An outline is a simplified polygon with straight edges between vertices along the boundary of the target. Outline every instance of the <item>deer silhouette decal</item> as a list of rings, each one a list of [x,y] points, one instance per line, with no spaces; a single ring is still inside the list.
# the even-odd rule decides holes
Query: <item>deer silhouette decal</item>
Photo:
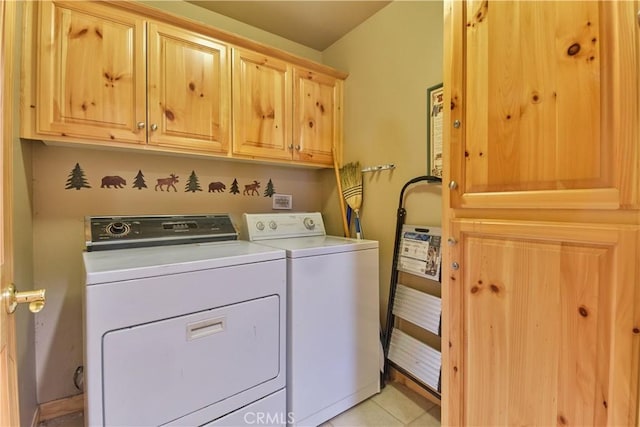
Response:
[[[161,191],[164,191],[162,186],[166,186],[167,191],[169,191],[169,188],[173,188],[176,193],[178,191],[177,190],[174,184],[179,182],[178,178],[180,178],[174,174],[170,174],[170,176],[166,178],[163,178],[157,179],[157,183],[155,187],[155,191],[157,191],[159,186]]]
[[[260,182],[254,180],[252,184],[245,185],[245,188],[243,192],[243,195],[259,195],[258,188],[260,188]]]

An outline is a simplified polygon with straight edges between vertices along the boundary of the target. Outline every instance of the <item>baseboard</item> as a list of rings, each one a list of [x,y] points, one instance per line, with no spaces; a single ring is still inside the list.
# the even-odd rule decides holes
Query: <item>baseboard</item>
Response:
[[[39,413],[38,419],[37,423],[70,414],[84,411],[84,394],[80,394],[69,397],[40,404],[37,412]]]
[[[403,385],[422,396],[428,400],[440,406],[442,401],[432,394],[427,391],[421,386],[405,375],[396,369],[390,366],[389,369],[390,379],[395,382],[399,383]]]

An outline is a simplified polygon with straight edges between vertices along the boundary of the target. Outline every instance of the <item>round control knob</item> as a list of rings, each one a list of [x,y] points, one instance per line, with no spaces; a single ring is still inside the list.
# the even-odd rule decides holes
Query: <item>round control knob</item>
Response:
[[[315,228],[315,224],[312,218],[308,217],[305,217],[303,221],[303,223],[306,229],[311,230],[312,230]]]
[[[110,236],[117,237],[125,236],[130,231],[130,227],[128,224],[121,222],[113,222],[106,226],[105,230]]]
[[[265,226],[263,222],[262,221],[258,221],[256,224],[256,228],[260,231],[264,230]]]
[[[277,223],[273,220],[269,222],[269,227],[273,230],[277,229]]]

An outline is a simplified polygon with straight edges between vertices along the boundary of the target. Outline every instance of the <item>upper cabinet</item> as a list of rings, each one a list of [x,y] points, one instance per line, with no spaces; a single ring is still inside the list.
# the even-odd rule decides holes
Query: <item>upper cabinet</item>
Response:
[[[227,45],[210,38],[164,24],[149,22],[148,27],[148,60],[147,64],[148,82],[148,143],[153,145],[171,147],[194,149],[228,154],[230,138],[230,72],[229,49]]]
[[[40,2],[37,30],[35,35],[36,59],[31,70],[24,70],[24,75],[33,77],[34,99],[31,106],[35,113],[35,131],[37,135],[85,138],[109,141],[146,143],[146,93],[144,33],[146,25],[142,19],[134,15],[123,13],[98,5],[87,6],[85,2]]]
[[[453,5],[456,24],[451,36],[452,50],[462,53],[454,58],[451,92],[451,144],[451,206],[455,208],[492,207],[517,208],[583,208],[606,209],[639,207],[638,138],[638,110],[635,106],[638,89],[638,57],[634,40],[638,31],[634,2],[505,2],[469,1]]]
[[[83,138],[100,141],[145,144],[227,154],[229,145],[230,77],[227,46],[212,39],[168,25],[145,21],[138,16],[98,4],[85,2],[41,2],[38,15],[39,29],[36,38],[35,96],[32,104],[35,111],[35,133],[42,137]]]
[[[233,62],[233,140],[233,154],[258,158],[283,159],[304,163],[331,166],[333,161],[333,151],[341,149],[342,121],[342,80],[326,74],[304,68],[264,55],[241,49],[234,49]]]
[[[325,167],[332,166],[334,152],[340,153],[342,148],[342,86],[345,74],[327,67],[200,24],[163,13],[135,2],[59,1],[27,2],[23,68],[21,136],[25,138],[103,146],[136,147],[155,150],[217,155]]]
[[[292,160],[292,67],[287,62],[254,52],[241,49],[234,49],[233,58],[233,154],[274,159]]]
[[[294,111],[293,130],[294,140],[293,155],[296,160],[331,165],[333,157],[332,150],[341,148],[342,122],[342,99],[343,81],[334,77],[298,67],[294,71]]]

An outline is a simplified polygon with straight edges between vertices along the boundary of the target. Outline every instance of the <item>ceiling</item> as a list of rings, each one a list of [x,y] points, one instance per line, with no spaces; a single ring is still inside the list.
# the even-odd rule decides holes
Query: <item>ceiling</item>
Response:
[[[316,50],[322,51],[388,4],[391,1],[365,0],[352,1],[348,0],[300,1],[273,1],[269,0],[253,1],[216,1],[188,0],[188,2],[285,38]]]

